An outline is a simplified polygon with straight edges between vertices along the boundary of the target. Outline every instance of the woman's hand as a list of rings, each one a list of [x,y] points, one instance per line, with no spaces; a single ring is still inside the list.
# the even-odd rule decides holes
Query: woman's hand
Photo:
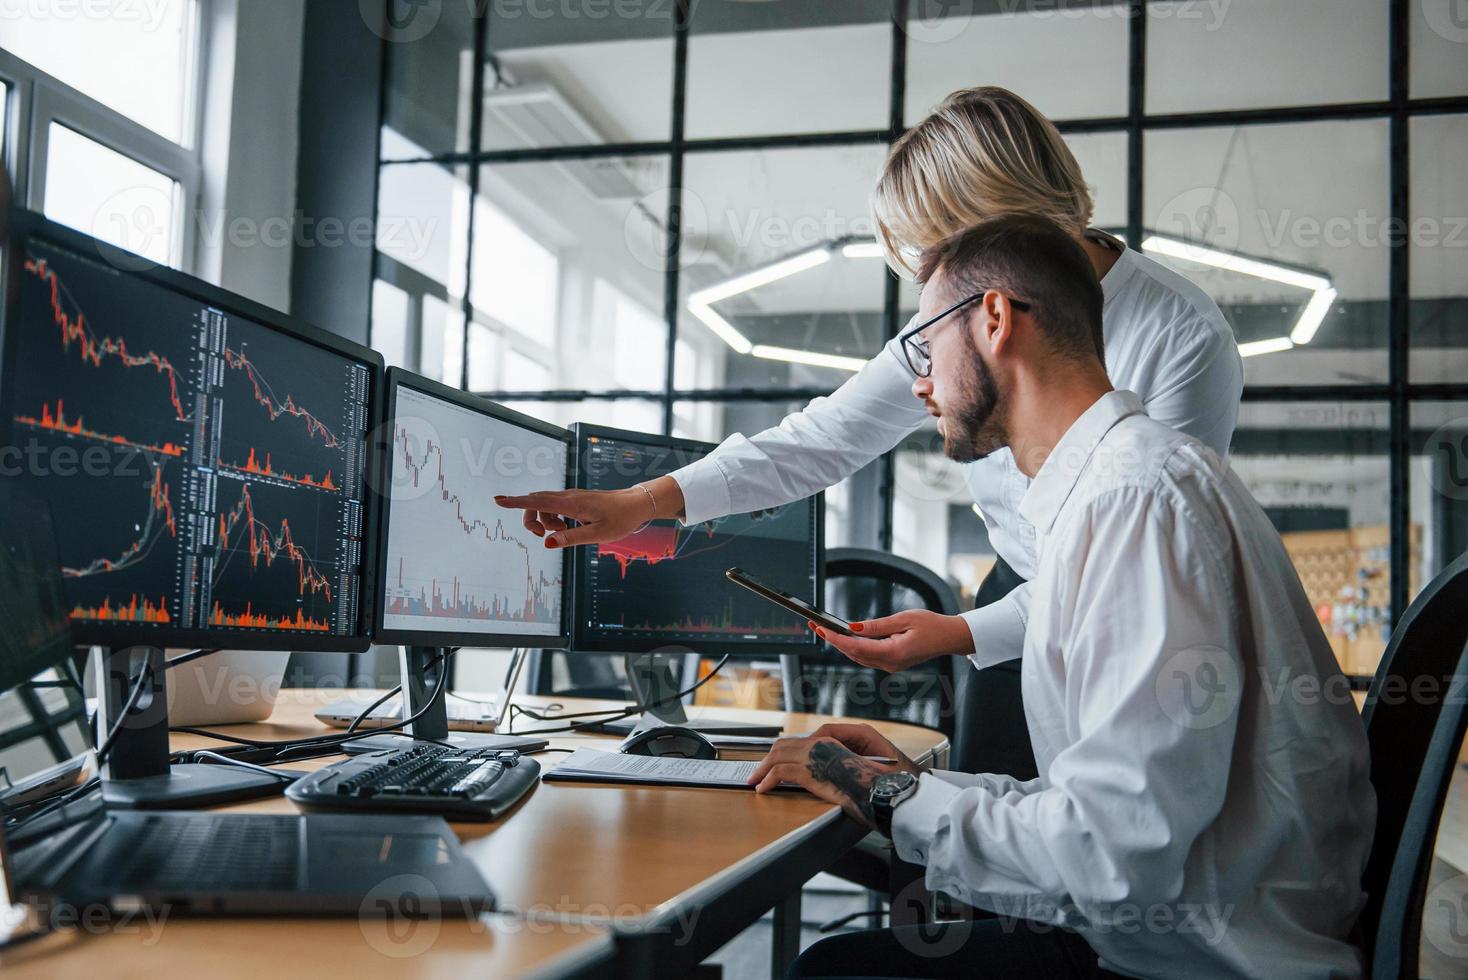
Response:
[[[666,476],[624,490],[606,491],[579,490],[541,491],[519,496],[498,495],[493,499],[501,507],[523,509],[523,525],[538,537],[544,537],[546,546],[552,548],[616,541],[635,531],[652,519],[672,519],[682,516],[684,504],[681,488],[671,477]],[[576,521],[579,526],[569,527],[567,521]]]
[[[890,616],[849,624],[858,636],[848,637],[834,633],[812,622],[807,624],[820,637],[856,663],[891,673],[907,669],[942,655],[967,655],[974,651],[972,635],[966,622],[960,616],[949,616],[923,609],[911,609]]]

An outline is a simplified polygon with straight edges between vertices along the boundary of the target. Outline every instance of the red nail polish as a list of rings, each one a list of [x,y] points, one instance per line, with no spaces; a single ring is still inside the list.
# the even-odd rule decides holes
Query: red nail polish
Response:
[[[860,632],[864,630],[864,624],[857,622],[859,623],[852,623],[851,627],[854,632]]]

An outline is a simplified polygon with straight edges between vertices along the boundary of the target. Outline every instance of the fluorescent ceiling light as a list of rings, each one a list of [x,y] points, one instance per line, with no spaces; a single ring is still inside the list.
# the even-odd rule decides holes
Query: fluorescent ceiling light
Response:
[[[861,241],[847,244],[842,247],[842,256],[846,258],[881,258],[885,255],[880,244],[875,241]]]
[[[1292,269],[1279,265],[1248,258],[1157,235],[1151,235],[1142,242],[1142,249],[1176,258],[1314,291],[1331,287],[1330,279]]]
[[[855,372],[860,370],[867,362],[863,359],[830,354],[763,345],[754,345],[750,351],[754,356],[768,359]]]
[[[1315,292],[1298,318],[1289,336],[1290,340],[1296,345],[1308,344],[1313,338],[1335,300],[1338,294],[1336,289],[1327,287]]]
[[[1278,338],[1239,345],[1242,357],[1288,350],[1295,346],[1308,344],[1314,337],[1338,294],[1328,278],[1267,262],[1235,255],[1156,234],[1146,237],[1141,245],[1143,250],[1308,290],[1313,292],[1287,338]]]
[[[1238,344],[1240,356],[1245,358],[1259,355],[1287,351],[1296,346],[1288,336]]]
[[[712,332],[739,354],[749,354],[753,345],[740,331],[707,305],[690,301],[688,305],[688,311],[710,328]]]
[[[754,270],[690,294],[689,305],[699,304],[708,305],[752,290],[830,261],[831,253],[827,248],[822,246]]]

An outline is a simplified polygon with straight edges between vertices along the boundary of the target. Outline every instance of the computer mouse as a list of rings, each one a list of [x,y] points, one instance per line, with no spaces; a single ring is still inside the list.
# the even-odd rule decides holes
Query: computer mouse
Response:
[[[716,747],[701,733],[681,726],[662,726],[644,730],[631,736],[622,744],[620,751],[625,754],[707,760],[713,760],[719,757]]]

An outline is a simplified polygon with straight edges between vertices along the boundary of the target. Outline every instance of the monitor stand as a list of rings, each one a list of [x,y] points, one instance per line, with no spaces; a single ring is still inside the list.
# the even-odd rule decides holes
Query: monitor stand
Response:
[[[688,719],[682,700],[677,697],[679,688],[673,676],[670,660],[663,655],[647,653],[624,654],[626,676],[638,704],[645,707],[642,716],[601,723],[593,729],[608,734],[627,736],[643,728],[665,725],[684,727],[707,735],[763,736],[774,737],[781,734],[782,726],[711,718]],[[694,655],[684,662],[697,663],[698,655]]]
[[[128,809],[167,809],[203,807],[280,794],[286,784],[273,776],[226,764],[169,764],[169,734],[164,651],[155,647],[136,647],[121,649],[95,648],[94,665],[98,702],[96,731],[100,742],[123,719],[102,772],[102,795],[107,806]],[[150,667],[152,673],[133,709],[121,717],[136,681]]]
[[[385,732],[344,743],[341,749],[351,755],[383,750],[409,748],[423,740],[449,744],[467,751],[489,748],[529,751],[545,747],[547,741],[541,738],[467,732],[451,732],[448,727],[445,690],[436,698],[431,698],[441,673],[449,669],[448,647],[404,646],[399,648],[399,656],[402,691],[400,702],[404,719],[426,709],[423,715],[399,732]],[[500,716],[502,721],[527,652],[524,648],[516,648],[506,688],[502,695]]]

